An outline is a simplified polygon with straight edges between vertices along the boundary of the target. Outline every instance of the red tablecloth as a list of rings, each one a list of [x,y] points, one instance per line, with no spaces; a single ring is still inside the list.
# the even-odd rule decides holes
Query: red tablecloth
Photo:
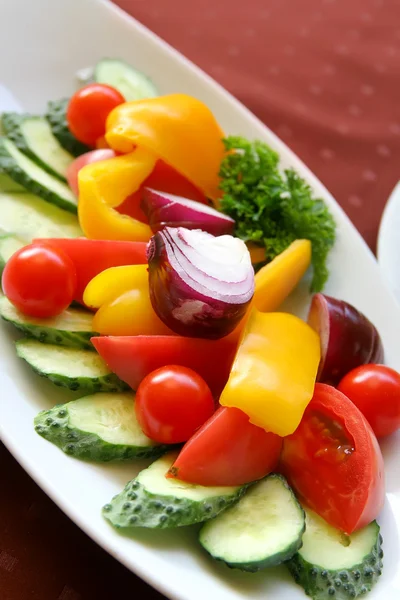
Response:
[[[400,0],[218,0],[117,0],[118,4],[173,45],[209,73],[244,103],[286,142],[308,165],[326,185],[349,215],[370,246],[374,249],[379,220],[386,198],[400,176]],[[128,597],[153,600],[161,597],[92,543],[39,489],[22,470],[4,448],[0,447],[1,480],[0,487],[0,600],[111,600]]]

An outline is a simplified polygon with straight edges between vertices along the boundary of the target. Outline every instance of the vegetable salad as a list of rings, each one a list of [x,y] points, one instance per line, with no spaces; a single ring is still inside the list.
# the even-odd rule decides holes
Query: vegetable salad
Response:
[[[3,295],[0,299],[0,315],[25,335],[16,345],[17,353],[34,371],[63,388],[81,391],[80,398],[38,413],[34,425],[37,433],[75,459],[101,462],[147,458],[153,461],[102,509],[104,517],[115,529],[139,527],[165,529],[202,523],[198,540],[206,554],[230,567],[253,573],[283,563],[296,581],[313,600],[356,598],[369,592],[382,573],[383,542],[377,521],[385,496],[383,459],[377,438],[391,434],[400,426],[400,375],[385,365],[382,343],[376,327],[354,306],[322,293],[328,276],[327,256],[335,241],[335,223],[328,209],[294,170],[279,170],[279,156],[263,142],[225,135],[208,106],[186,94],[159,95],[152,82],[121,60],[107,58],[80,74],[85,83],[71,98],[49,103],[46,116],[3,114],[0,144],[0,201],[7,209],[1,222],[0,255]],[[311,305],[307,322],[278,309],[312,267]]]

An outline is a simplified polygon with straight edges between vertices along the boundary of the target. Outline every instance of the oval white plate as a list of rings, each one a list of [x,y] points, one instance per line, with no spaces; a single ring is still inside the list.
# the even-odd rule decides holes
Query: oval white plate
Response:
[[[400,181],[393,190],[386,204],[381,220],[378,237],[377,252],[378,262],[380,266],[387,284],[392,291],[399,303],[400,301]]]
[[[283,166],[294,166],[330,207],[338,224],[338,240],[330,259],[331,276],[325,292],[351,302],[373,320],[383,337],[388,363],[400,370],[400,314],[396,302],[384,286],[379,269],[372,255],[343,212],[319,181],[284,144],[240,104],[201,71],[143,27],[107,2],[91,0],[43,0],[1,2],[3,30],[0,39],[0,80],[28,110],[43,111],[47,101],[72,92],[74,73],[104,56],[122,57],[152,77],[162,93],[182,91],[196,96],[208,104],[226,131],[264,140],[280,153]],[[130,537],[118,534],[101,518],[100,509],[138,470],[138,465],[104,466],[81,463],[70,458],[38,436],[33,430],[32,419],[38,411],[66,399],[50,384],[41,380],[16,358],[11,343],[13,333],[2,323],[0,342],[0,426],[3,441],[28,472],[59,506],[89,535],[116,558],[169,597],[181,600],[257,600],[305,600],[305,594],[291,580],[284,568],[253,575],[234,572],[210,560],[197,545],[195,532],[191,528],[167,532],[137,532]],[[387,476],[387,502],[380,520],[385,541],[385,569],[381,580],[369,598],[391,600],[400,597],[399,562],[400,504],[400,462],[396,457],[399,441],[393,437],[384,444]],[[306,313],[308,298],[304,284],[285,306],[302,315]]]

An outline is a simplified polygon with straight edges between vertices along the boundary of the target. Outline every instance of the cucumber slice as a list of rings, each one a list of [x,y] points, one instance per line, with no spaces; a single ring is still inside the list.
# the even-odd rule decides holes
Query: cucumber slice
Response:
[[[48,202],[56,205],[70,212],[77,213],[77,199],[72,192],[69,186],[45,171],[29,158],[23,154],[11,140],[4,137],[0,139],[0,171],[6,174],[23,187],[30,192],[39,196]]]
[[[30,158],[42,168],[63,181],[66,181],[67,170],[69,166],[75,158],[63,148],[53,134],[49,123],[46,118],[27,114],[11,113],[4,113],[2,116],[2,123],[6,136],[26,155]]]
[[[35,338],[43,343],[75,348],[81,349],[94,350],[93,346],[90,341],[91,337],[98,335],[92,331],[92,327],[93,315],[87,311],[76,308],[70,308],[66,310],[59,316],[49,319],[41,319],[25,316],[13,306],[5,296],[0,297],[0,315],[4,320],[9,322],[28,336]],[[0,241],[0,257],[1,255],[1,240]]]
[[[107,365],[97,353],[87,350],[81,350],[42,343],[33,339],[23,339],[16,342],[17,355],[28,363],[36,373],[61,387],[65,387],[73,391],[80,390],[90,393],[97,392],[116,392],[128,390],[130,388],[110,371]]]
[[[382,564],[383,552],[381,547],[382,541],[379,525],[374,521],[362,529],[348,536],[337,530],[328,524],[316,514],[306,509],[306,529],[303,539],[303,546],[298,552],[287,564],[290,572],[297,583],[303,587],[307,595],[316,600],[327,600],[333,598],[337,600],[349,600],[365,594],[370,591],[382,572]]]
[[[59,447],[63,452],[79,459],[103,462],[136,458],[157,457],[167,448],[147,438],[142,431],[136,418],[132,393],[124,394],[114,394],[98,393],[40,412],[34,419],[36,432],[46,439]]]
[[[53,205],[34,195],[26,193],[22,194],[0,193],[0,228],[6,232],[14,234],[18,238],[27,243],[31,242],[33,238],[62,237],[73,238],[83,236],[83,234],[76,216]]]
[[[122,492],[113,498],[110,503],[103,507],[103,515],[116,528],[142,527],[149,528],[170,528],[189,525],[212,518],[238,499],[244,492],[247,486],[235,487],[206,487],[190,484],[174,479],[168,479],[164,476],[177,457],[178,452],[170,452],[139,473],[137,477],[128,483]]]
[[[237,503],[203,526],[199,535],[199,540],[204,549],[216,559],[225,562],[229,567],[251,572],[256,572],[267,567],[277,565],[291,558],[302,545],[302,538],[305,528],[305,513],[285,480],[281,475],[272,474],[251,487]]]
[[[110,85],[119,91],[124,97],[126,101],[130,101],[158,96],[158,92],[152,81],[142,73],[133,68],[127,63],[118,59],[105,58],[99,61],[96,65],[94,69],[93,77],[96,82]]]
[[[24,243],[19,240],[14,236],[10,234],[6,234],[4,235],[0,235],[0,276],[2,273],[6,263],[13,254],[19,249],[24,246]]]
[[[75,157],[87,152],[93,149],[78,141],[69,130],[66,118],[67,109],[69,101],[69,98],[64,98],[58,101],[50,101],[48,104],[46,116],[49,123],[53,134],[63,148]]]
[[[13,180],[7,175],[3,173],[0,173],[0,192],[8,192],[13,193],[15,192],[26,193],[26,192],[25,188],[17,183]]]

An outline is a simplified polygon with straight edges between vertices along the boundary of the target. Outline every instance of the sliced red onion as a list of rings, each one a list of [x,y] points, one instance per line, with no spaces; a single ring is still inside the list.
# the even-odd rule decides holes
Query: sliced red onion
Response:
[[[369,363],[382,363],[384,356],[383,347],[380,336],[376,328],[365,316],[349,303],[318,293],[313,296],[308,318],[309,325],[319,334],[321,342],[321,360],[317,380],[333,385],[337,385],[341,378],[354,368]]]
[[[244,242],[229,235],[216,237],[204,231],[186,229],[182,227],[174,228],[167,227],[154,235],[148,245],[149,280],[150,294],[153,307],[159,318],[175,332],[185,336],[218,339],[232,332],[244,315],[254,293],[254,272],[248,250]]]
[[[150,226],[153,232],[159,231],[166,227],[177,227],[181,226],[190,229],[200,229],[211,234],[216,235],[231,234],[234,228],[235,222],[232,218],[222,213],[207,205],[182,197],[148,188],[143,188],[142,197],[141,208],[146,215]]]

